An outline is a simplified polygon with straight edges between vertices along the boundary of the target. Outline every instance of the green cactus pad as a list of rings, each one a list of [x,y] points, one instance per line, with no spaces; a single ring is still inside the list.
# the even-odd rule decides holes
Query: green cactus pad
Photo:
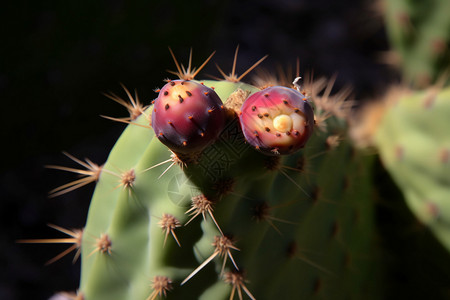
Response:
[[[373,160],[358,153],[346,140],[345,122],[334,119],[330,124],[337,124],[328,131],[317,130],[303,150],[283,158],[266,156],[251,148],[245,141],[236,116],[230,116],[226,128],[216,142],[204,150],[200,155],[181,162],[155,137],[151,128],[145,128],[149,123],[150,108],[134,122],[145,126],[128,125],[111,152],[100,177],[93,197],[83,237],[82,250],[82,274],[80,292],[87,300],[158,299],[230,299],[230,295],[259,299],[280,299],[327,298],[340,299],[377,298],[378,267],[374,259],[376,252],[373,242],[373,210],[370,169]],[[215,81],[202,81],[206,86],[213,86],[224,103],[238,88],[247,95],[259,89],[247,84]]]
[[[386,19],[387,29],[393,48],[397,51],[405,80],[409,81],[420,87],[425,87],[436,81],[443,72],[447,72],[450,61],[450,18],[447,17],[450,10],[450,1],[444,0],[420,1],[396,0],[383,1],[387,9],[385,15]]]
[[[445,247],[450,250],[450,136],[448,132],[450,128],[450,88],[441,89],[431,88],[429,90],[412,93],[403,97],[387,112],[382,121],[376,134],[375,141],[385,166],[392,175],[395,181],[403,192],[409,206],[423,224],[427,225]]]

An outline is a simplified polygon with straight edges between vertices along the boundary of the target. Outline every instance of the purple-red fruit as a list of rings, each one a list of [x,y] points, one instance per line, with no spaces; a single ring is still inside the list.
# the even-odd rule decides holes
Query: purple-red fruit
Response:
[[[303,94],[293,89],[280,86],[273,86],[255,93],[248,97],[242,106],[240,116],[240,123],[245,137],[249,144],[264,153],[273,155],[293,153],[303,147],[313,132],[314,124],[314,115],[313,110]]]
[[[157,98],[154,102],[154,108],[152,114],[152,126],[159,140],[175,152],[186,154],[201,151],[218,137],[225,125],[225,113],[222,102],[218,95],[212,89],[194,81],[174,80],[169,82],[161,89]]]

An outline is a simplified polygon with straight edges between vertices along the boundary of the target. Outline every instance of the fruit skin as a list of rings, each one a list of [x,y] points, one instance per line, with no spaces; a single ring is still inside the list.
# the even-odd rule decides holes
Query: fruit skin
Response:
[[[158,96],[154,103],[152,115],[152,126],[158,139],[173,151],[179,153],[187,153],[198,152],[202,150],[216,139],[222,131],[225,124],[225,114],[222,103],[219,97],[212,89],[194,81],[178,80],[172,80],[165,85],[160,91]]]
[[[248,143],[257,149],[269,155],[290,154],[295,152],[304,147],[313,132],[314,124],[314,114],[312,108],[304,95],[293,89],[281,86],[273,86],[250,95],[244,103],[239,117],[242,130]]]

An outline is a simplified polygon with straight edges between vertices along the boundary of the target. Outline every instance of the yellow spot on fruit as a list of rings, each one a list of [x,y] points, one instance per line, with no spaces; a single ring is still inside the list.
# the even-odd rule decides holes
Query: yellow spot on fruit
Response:
[[[170,92],[171,100],[174,101],[179,101],[181,96],[183,98],[184,98],[186,94],[186,91],[188,91],[188,89],[186,86],[182,85],[176,85],[172,87]]]
[[[286,132],[291,130],[292,128],[293,122],[290,116],[283,114],[281,115],[279,115],[273,119],[273,125],[276,130],[280,132]]]

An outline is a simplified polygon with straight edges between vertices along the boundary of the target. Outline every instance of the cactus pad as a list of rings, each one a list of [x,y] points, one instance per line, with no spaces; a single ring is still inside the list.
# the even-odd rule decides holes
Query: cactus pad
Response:
[[[450,2],[445,0],[423,1],[393,0],[395,1],[384,1],[386,14],[385,15],[387,27],[387,31],[394,49],[396,50],[403,73],[404,79],[421,88],[426,87],[435,82],[444,72],[448,72],[448,67],[450,64],[450,18],[447,17],[450,10]]]
[[[379,265],[375,262],[374,229],[371,176],[372,158],[361,154],[348,142],[344,94],[330,95],[331,88],[323,79],[304,88],[312,94],[271,82],[262,90],[239,80],[262,61],[264,57],[238,78],[234,71],[223,80],[197,81],[189,63],[187,70],[175,60],[180,80],[168,80],[150,106],[144,106],[126,90],[131,105],[113,94],[107,96],[128,108],[131,118],[113,120],[129,123],[102,167],[72,158],[88,170],[52,166],[57,169],[81,174],[87,176],[53,191],[58,195],[90,182],[96,182],[85,228],[72,238],[74,245],[67,250],[81,249],[82,270],[80,287],[75,297],[82,300],[173,299],[282,299],[325,298],[342,299],[355,298],[376,299],[382,292],[379,288]]]
[[[375,136],[375,142],[385,165],[403,192],[410,208],[417,216],[421,222],[428,226],[431,230],[447,249],[450,249],[450,209],[448,200],[450,196],[450,139],[448,133],[450,126],[450,88],[441,89],[434,87],[424,91],[404,94],[384,116]]]
[[[251,299],[319,297],[338,299],[375,292],[372,288],[377,276],[376,268],[372,260],[364,258],[373,248],[371,233],[373,229],[370,177],[370,160],[364,159],[345,141],[345,122],[334,122],[342,125],[333,129],[333,135],[320,131],[311,137],[303,150],[283,157],[263,155],[246,142],[237,117],[228,117],[227,124],[215,142],[205,148],[195,162],[180,162],[153,134],[151,129],[130,124],[115,145],[103,169],[94,194],[83,239],[82,254],[82,275],[80,291],[86,299],[153,299],[166,297],[170,299],[230,299],[247,297]],[[223,101],[242,90],[246,95],[256,91],[254,87],[240,83],[204,81],[204,86],[213,86]],[[155,108],[151,107],[134,122],[143,125],[148,124],[148,114],[153,113]],[[298,106],[310,117],[306,102],[300,98],[300,104],[292,102],[292,114]],[[297,91],[284,88],[288,94],[300,95]]]

